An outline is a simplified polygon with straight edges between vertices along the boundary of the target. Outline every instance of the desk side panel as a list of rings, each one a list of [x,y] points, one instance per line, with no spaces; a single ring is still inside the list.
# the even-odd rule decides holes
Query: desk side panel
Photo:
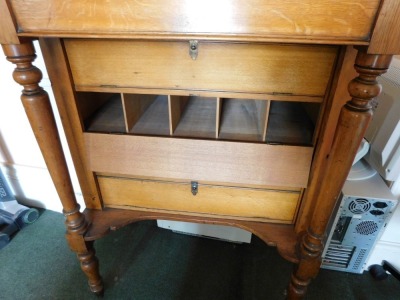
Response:
[[[81,125],[75,99],[76,95],[73,89],[73,82],[70,73],[66,56],[60,39],[40,39],[40,46],[44,56],[46,67],[52,83],[52,88],[63,125],[69,147],[85,202],[87,208],[93,208],[100,209],[102,205],[100,199],[97,188],[97,184],[93,173],[87,167],[87,163]]]
[[[0,21],[0,43],[3,44],[18,44],[20,43],[19,39],[17,35],[17,30],[15,21],[11,10],[10,9],[9,5],[6,0],[0,0],[0,10],[1,14]]]
[[[385,0],[382,6],[372,37],[370,46],[367,53],[378,54],[400,54],[400,1],[396,0]]]

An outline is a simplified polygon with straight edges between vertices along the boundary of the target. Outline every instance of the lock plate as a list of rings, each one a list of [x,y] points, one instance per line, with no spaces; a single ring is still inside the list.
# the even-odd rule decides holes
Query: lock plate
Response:
[[[199,44],[197,40],[190,40],[189,43],[189,54],[193,60],[196,60],[198,55],[198,50]]]
[[[191,184],[191,191],[194,196],[198,193],[198,182],[192,181]]]

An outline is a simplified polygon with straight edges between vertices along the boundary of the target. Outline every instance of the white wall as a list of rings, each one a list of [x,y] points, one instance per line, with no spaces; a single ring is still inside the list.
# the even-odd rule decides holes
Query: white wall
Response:
[[[396,268],[400,270],[400,203],[393,214],[389,223],[385,229],[380,239],[375,246],[367,262],[367,266],[374,264],[381,264],[382,260],[386,260],[393,264]],[[397,88],[392,90],[399,91],[399,93],[394,96],[394,101],[400,101],[400,57],[396,56],[393,61],[391,67],[384,76],[394,82],[398,82]],[[400,178],[398,178],[391,188],[393,194],[397,196],[400,200]]]
[[[0,54],[0,61],[0,166],[3,173],[8,180],[14,193],[21,204],[46,208],[52,210],[61,212],[62,208],[61,204],[30,126],[24,111],[20,98],[22,87],[15,83],[12,77],[12,73],[14,69],[14,65],[7,61],[3,54]],[[41,85],[49,93],[52,103],[53,108],[56,112],[56,117],[58,124],[60,123],[58,113],[54,104],[54,99],[51,90],[51,86],[38,45],[36,42],[35,46],[38,52],[38,57],[34,64],[42,70],[43,74],[43,78]],[[69,169],[73,171],[73,167],[71,157],[67,147],[64,133],[61,129],[60,135],[66,154]],[[78,201],[83,204],[79,186],[76,176],[72,177]]]

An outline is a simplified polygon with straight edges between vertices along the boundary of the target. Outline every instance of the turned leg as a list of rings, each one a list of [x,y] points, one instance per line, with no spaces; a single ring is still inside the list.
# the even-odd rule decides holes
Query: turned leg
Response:
[[[31,64],[36,57],[34,48],[32,42],[27,42],[21,44],[3,45],[3,50],[8,60],[16,65],[13,75],[14,80],[23,86],[21,99],[30,123],[63,206],[63,210],[66,220],[67,231],[66,236],[72,250],[76,252],[81,263],[82,269],[89,278],[89,285],[92,291],[97,293],[101,293],[103,289],[101,278],[99,274],[97,259],[94,254],[93,244],[84,241],[84,235],[88,228],[88,225],[83,214],[79,210],[79,205],[76,200],[72,186],[60,141],[48,95],[39,85],[42,75],[41,71]]]
[[[93,246],[93,242],[88,242],[84,241],[83,236],[78,234],[68,234],[67,232],[66,238],[68,242],[71,249],[76,253],[78,258],[80,262],[81,268],[88,278],[88,283],[91,291],[98,295],[102,295],[104,291],[103,286],[102,279],[99,273],[99,266],[97,257],[95,255],[95,250]]]
[[[315,209],[307,231],[301,238],[298,244],[299,263],[292,274],[288,292],[288,299],[302,299],[309,283],[317,274],[320,268],[322,251],[324,247],[323,243],[327,224],[331,213],[349,172],[356,153],[372,115],[370,101],[380,93],[381,88],[375,78],[386,72],[392,57],[388,55],[379,55],[367,54],[364,49],[359,49],[355,64],[355,69],[360,75],[349,83],[348,89],[352,99],[342,108],[337,127],[331,151],[327,160],[327,167],[324,174],[319,174],[325,178],[322,182]]]

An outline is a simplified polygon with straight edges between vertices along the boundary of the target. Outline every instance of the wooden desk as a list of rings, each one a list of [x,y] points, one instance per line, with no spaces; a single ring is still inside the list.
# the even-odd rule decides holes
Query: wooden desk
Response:
[[[370,101],[381,92],[376,78],[387,70],[393,54],[400,54],[400,2],[396,0],[361,0],[345,1],[331,0],[275,1],[255,0],[215,1],[106,1],[0,0],[0,41],[7,59],[16,65],[14,79],[23,86],[22,101],[64,207],[69,245],[76,252],[93,292],[102,294],[103,286],[92,241],[132,222],[148,219],[164,219],[236,226],[249,230],[279,251],[282,256],[296,264],[288,289],[288,299],[302,298],[310,281],[318,273],[327,223],[371,116]],[[39,86],[41,72],[31,64],[36,55],[31,40],[38,37],[87,207],[82,214],[75,199],[47,94]]]

